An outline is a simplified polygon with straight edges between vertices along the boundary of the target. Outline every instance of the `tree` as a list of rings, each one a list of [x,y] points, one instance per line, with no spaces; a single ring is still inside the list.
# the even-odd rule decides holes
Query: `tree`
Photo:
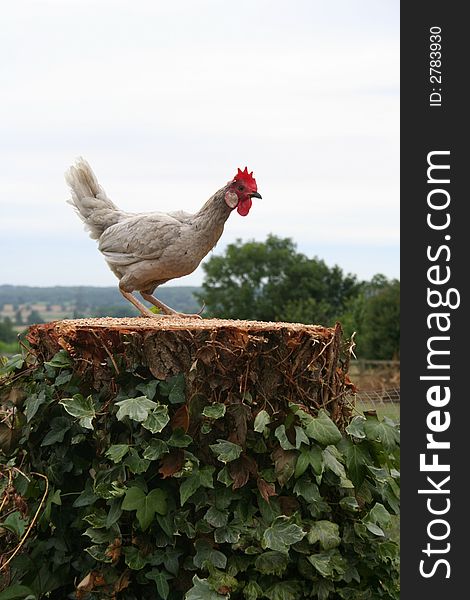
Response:
[[[13,327],[13,323],[9,317],[6,317],[0,324],[0,342],[12,343],[16,341],[17,335]]]
[[[239,240],[227,247],[225,255],[213,257],[202,266],[206,274],[202,293],[198,294],[199,300],[205,302],[209,314],[218,317],[275,321],[285,320],[312,323],[333,324],[336,317],[344,311],[348,301],[358,293],[361,285],[353,275],[344,275],[342,270],[337,266],[330,268],[319,258],[309,258],[296,250],[294,242],[290,239],[270,235],[265,242],[243,242]]]
[[[399,359],[400,333],[400,282],[395,279],[390,280],[380,274],[374,276],[371,281],[365,284],[358,296],[350,300],[344,314],[340,319],[343,325],[346,334],[351,335],[354,331],[357,333],[356,340],[357,345],[356,354],[359,358],[365,358],[383,360]]]
[[[27,318],[27,324],[29,325],[36,324],[40,324],[44,323],[44,321],[41,316],[39,312],[37,310],[33,309]]]

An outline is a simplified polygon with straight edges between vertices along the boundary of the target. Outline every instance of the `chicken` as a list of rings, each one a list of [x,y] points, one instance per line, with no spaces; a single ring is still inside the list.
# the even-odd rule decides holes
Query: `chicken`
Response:
[[[238,171],[234,178],[212,196],[196,214],[190,214],[183,211],[171,212],[130,213],[122,211],[109,199],[86,161],[80,158],[66,173],[66,180],[71,189],[72,197],[68,202],[74,207],[90,233],[91,238],[98,240],[98,246],[112,272],[118,277],[120,293],[146,317],[160,317],[166,315],[194,317],[200,315],[185,315],[174,310],[153,296],[156,287],[168,281],[192,273],[221,237],[226,221],[234,209],[242,216],[247,216],[252,205],[252,198],[262,198],[257,190],[256,181],[246,168]],[[136,290],[144,299],[160,309],[164,315],[152,312],[133,295]]]

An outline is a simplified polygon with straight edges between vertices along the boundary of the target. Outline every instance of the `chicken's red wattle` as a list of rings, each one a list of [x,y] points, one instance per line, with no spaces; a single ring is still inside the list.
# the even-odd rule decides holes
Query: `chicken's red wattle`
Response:
[[[240,201],[238,204],[237,208],[237,212],[242,216],[247,216],[249,212],[252,205],[252,201],[250,197],[248,199]]]

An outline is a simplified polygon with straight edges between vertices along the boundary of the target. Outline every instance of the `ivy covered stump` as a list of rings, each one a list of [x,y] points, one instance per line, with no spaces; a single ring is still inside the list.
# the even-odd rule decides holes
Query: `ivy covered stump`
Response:
[[[399,507],[398,426],[389,420],[379,421],[374,414],[354,416],[350,393],[355,390],[347,375],[351,342],[343,340],[339,324],[333,328],[282,323],[164,318],[153,320],[138,318],[73,320],[33,326],[29,331],[30,355],[15,357],[1,368],[0,479],[0,598],[91,598],[187,600],[296,600],[304,598],[398,598],[397,546],[389,531]]]

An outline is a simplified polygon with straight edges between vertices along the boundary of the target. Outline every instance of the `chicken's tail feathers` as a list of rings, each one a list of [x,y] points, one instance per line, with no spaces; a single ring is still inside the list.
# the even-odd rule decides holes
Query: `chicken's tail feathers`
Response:
[[[71,187],[71,197],[68,201],[76,210],[93,239],[98,239],[107,228],[119,221],[123,214],[113,202],[109,199],[101,186],[87,161],[80,157],[76,161],[74,165],[69,168],[65,175],[66,182]]]

